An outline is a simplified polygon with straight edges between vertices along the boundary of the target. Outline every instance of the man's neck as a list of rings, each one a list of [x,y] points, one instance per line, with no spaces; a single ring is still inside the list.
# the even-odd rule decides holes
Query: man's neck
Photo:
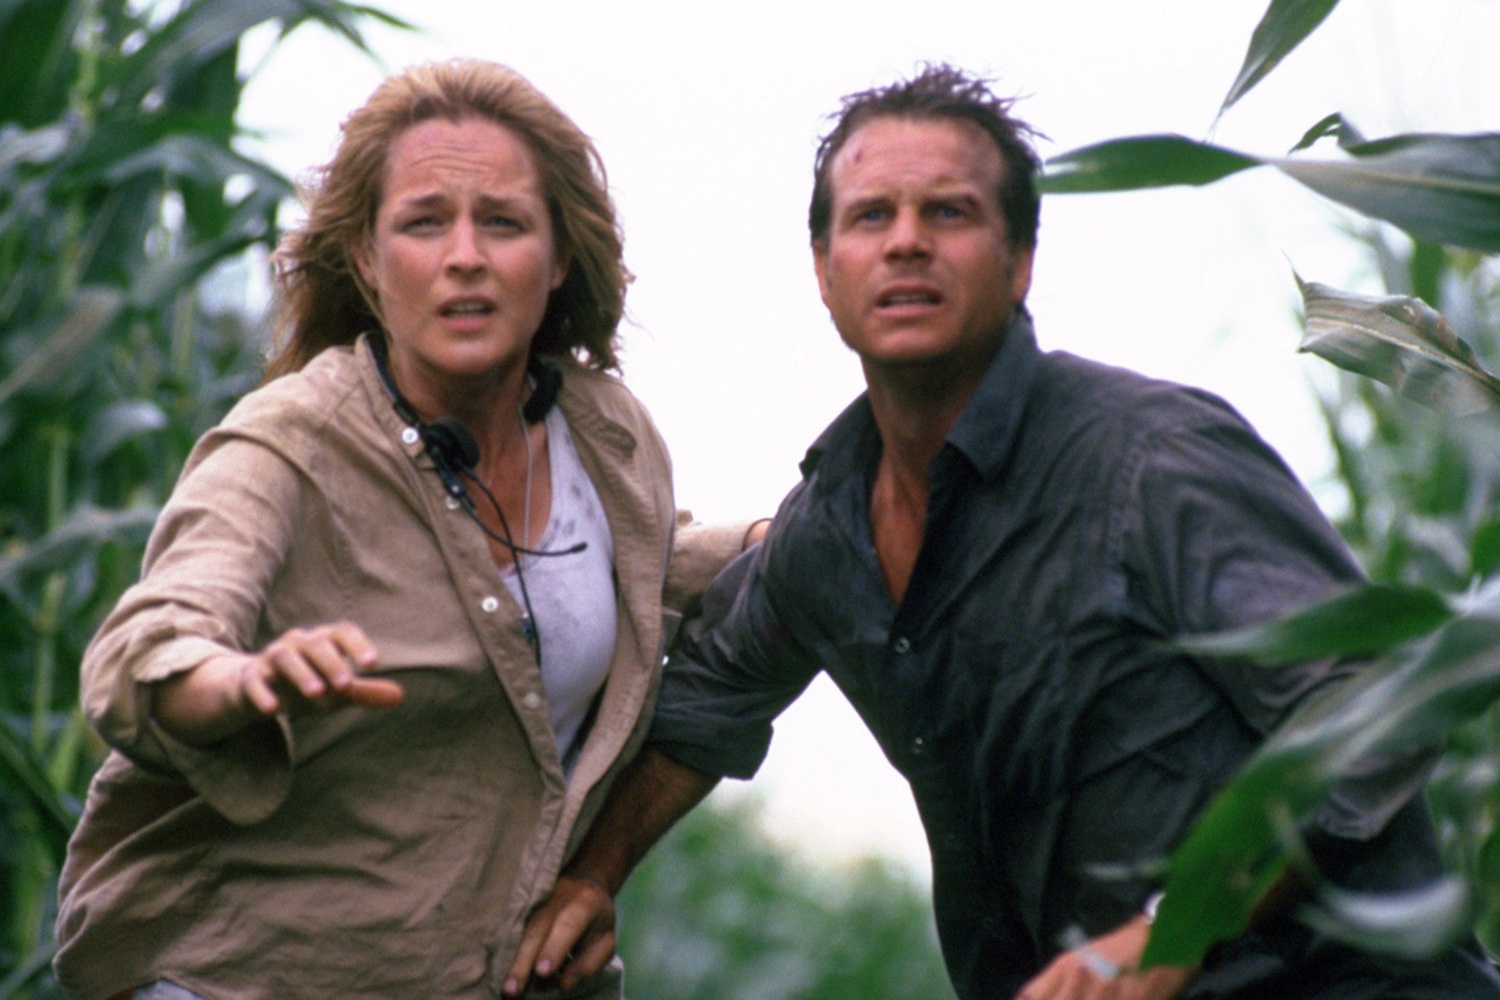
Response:
[[[993,357],[993,353],[986,357],[973,357],[939,365],[887,367],[867,362],[863,365],[872,414],[881,440],[883,459],[895,463],[904,476],[925,484],[929,463],[939,450],[981,383]]]
[[[973,393],[973,387],[955,389],[950,381],[940,393],[906,382],[873,377],[867,368],[870,406],[881,442],[881,455],[870,497],[870,519],[872,539],[890,596],[897,606],[902,602],[921,547],[930,492],[929,467]]]

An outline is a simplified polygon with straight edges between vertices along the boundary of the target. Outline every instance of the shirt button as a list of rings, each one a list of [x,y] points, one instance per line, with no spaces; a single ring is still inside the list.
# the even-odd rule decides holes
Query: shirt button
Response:
[[[538,693],[534,692],[529,692],[523,696],[522,701],[523,706],[529,710],[534,710],[540,707],[542,699]]]
[[[418,431],[413,427],[406,427],[401,434],[401,438],[404,443],[408,445],[414,444],[418,441],[420,436]]]
[[[896,639],[892,646],[893,651],[898,655],[907,653],[911,647],[911,643],[907,637],[903,636]]]
[[[487,613],[493,613],[499,608],[500,604],[499,600],[494,596],[487,596],[482,599],[480,606],[482,610]]]
[[[459,501],[450,495],[445,498],[445,504],[448,510],[456,510],[460,505]]]
[[[909,748],[912,756],[923,756],[927,751],[927,743],[924,736],[915,736],[910,742]]]

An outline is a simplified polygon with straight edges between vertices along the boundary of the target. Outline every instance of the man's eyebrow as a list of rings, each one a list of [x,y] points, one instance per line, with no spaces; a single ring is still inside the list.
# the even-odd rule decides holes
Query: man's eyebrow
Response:
[[[983,191],[981,187],[973,182],[963,181],[957,181],[950,184],[942,185],[934,185],[933,189],[923,200],[960,200],[983,201]]]

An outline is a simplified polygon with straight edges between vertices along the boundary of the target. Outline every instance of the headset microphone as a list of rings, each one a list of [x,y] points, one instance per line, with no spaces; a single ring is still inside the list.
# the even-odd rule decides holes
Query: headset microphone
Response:
[[[419,422],[415,425],[428,453],[432,457],[435,470],[449,495],[467,507],[471,507],[472,501],[460,476],[469,474],[477,463],[479,456],[478,445],[470,432],[455,418],[445,416],[429,424]]]
[[[580,542],[561,550],[535,550],[516,545],[509,539],[494,534],[478,519],[473,509],[473,501],[460,476],[467,477],[475,482],[499,511],[498,504],[484,483],[472,475],[479,456],[479,448],[473,436],[456,418],[446,416],[430,423],[418,424],[418,431],[433,462],[435,470],[448,493],[462,504],[486,534],[515,553],[536,556],[556,556],[576,554],[586,549],[588,543]]]
[[[586,550],[587,542],[580,542],[561,550],[536,550],[517,545],[513,542],[500,505],[487,486],[472,473],[481,454],[474,436],[455,418],[446,415],[430,423],[423,421],[396,385],[388,367],[387,348],[382,337],[372,335],[369,340],[378,373],[392,400],[392,405],[399,417],[417,432],[445,490],[488,537],[516,554],[542,557],[571,555]],[[563,379],[558,365],[533,357],[527,368],[534,384],[532,394],[522,408],[523,419],[529,423],[540,422],[555,403]],[[505,531],[503,536],[492,531],[479,517],[464,478],[473,481],[485,495],[496,512]]]

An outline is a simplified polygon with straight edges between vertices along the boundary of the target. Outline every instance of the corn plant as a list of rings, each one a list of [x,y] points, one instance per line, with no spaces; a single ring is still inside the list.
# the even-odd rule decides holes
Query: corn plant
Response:
[[[283,32],[317,20],[359,44],[358,20],[378,13],[332,0],[190,0],[152,5],[124,0],[13,0],[0,4],[0,807],[0,996],[45,995],[56,875],[83,791],[101,752],[77,711],[77,662],[101,615],[137,573],[143,540],[192,443],[259,374],[259,337],[237,310],[216,307],[205,291],[232,282],[248,251],[271,245],[278,208],[293,190],[282,174],[238,152],[235,114],[243,84],[237,65],[238,38],[253,26],[275,21]]]
[[[1500,312],[1493,255],[1500,251],[1500,134],[1408,134],[1370,140],[1338,112],[1306,127],[1283,155],[1255,155],[1173,135],[1126,136],[1049,159],[1041,188],[1058,194],[1208,184],[1243,170],[1267,167],[1370,219],[1391,224],[1412,239],[1411,250],[1399,250],[1379,235],[1368,236],[1392,295],[1364,297],[1298,279],[1306,317],[1302,348],[1348,372],[1321,401],[1350,508],[1339,526],[1366,563],[1373,583],[1281,621],[1234,635],[1184,638],[1183,646],[1205,656],[1239,657],[1266,664],[1327,656],[1369,657],[1371,668],[1340,695],[1300,712],[1259,751],[1216,800],[1162,870],[1168,886],[1144,961],[1195,964],[1214,941],[1244,930],[1254,906],[1288,863],[1318,881],[1301,850],[1296,824],[1359,756],[1430,745],[1443,749],[1431,789],[1452,875],[1399,898],[1353,896],[1321,883],[1303,918],[1361,947],[1409,956],[1430,953],[1475,927],[1492,950],[1500,945],[1500,555],[1500,461],[1493,446],[1500,428],[1500,380],[1489,372],[1500,350]],[[1218,114],[1223,115],[1321,24],[1339,0],[1271,0]],[[1336,142],[1337,155],[1317,158],[1309,151]]]

